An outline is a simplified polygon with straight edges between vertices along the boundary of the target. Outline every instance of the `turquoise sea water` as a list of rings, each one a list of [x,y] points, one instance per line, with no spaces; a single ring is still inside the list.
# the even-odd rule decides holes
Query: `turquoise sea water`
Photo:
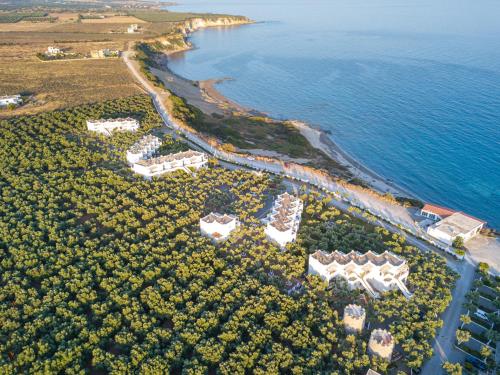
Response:
[[[500,228],[500,21],[500,2],[479,0],[430,1],[396,0],[294,0],[210,1],[189,0],[171,10],[240,14],[265,22],[241,27],[203,30],[192,35],[191,40],[198,49],[175,56],[170,66],[175,72],[191,79],[234,77],[217,87],[223,94],[243,105],[263,111],[277,118],[291,118],[305,121],[330,131],[333,141],[370,168],[407,189],[422,199],[464,211],[488,221],[492,227]]]

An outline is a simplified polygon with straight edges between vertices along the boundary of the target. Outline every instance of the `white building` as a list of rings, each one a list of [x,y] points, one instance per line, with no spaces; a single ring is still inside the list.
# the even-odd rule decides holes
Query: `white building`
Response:
[[[369,341],[368,348],[368,352],[372,355],[374,355],[389,361],[391,360],[393,351],[395,346],[395,342],[393,336],[389,331],[382,329],[376,329],[372,331]]]
[[[50,56],[57,55],[63,53],[63,52],[60,48],[52,46],[50,46],[47,48],[46,55],[52,55]]]
[[[162,144],[161,140],[157,137],[153,135],[146,135],[133,145],[127,152],[127,160],[130,164],[134,164],[140,160],[145,159],[152,157],[161,145]]]
[[[208,158],[206,154],[201,152],[192,150],[158,157],[145,160],[140,160],[132,165],[134,172],[150,178],[151,177],[174,171],[180,169],[187,170],[188,167],[198,169],[204,166],[208,162]]]
[[[396,289],[400,289],[407,299],[412,296],[405,285],[409,273],[409,269],[405,260],[388,251],[381,254],[377,254],[370,251],[364,254],[353,251],[347,254],[337,251],[330,254],[319,250],[314,253],[309,255],[309,265],[308,274],[317,275],[329,283],[333,278],[343,278],[351,289],[355,289],[364,288],[373,298],[378,298],[381,292]]]
[[[22,104],[22,99],[20,95],[12,95],[10,96],[0,96],[0,106],[4,107],[2,106],[17,105],[15,106]]]
[[[287,243],[295,241],[298,229],[300,224],[303,207],[303,202],[298,198],[285,192],[277,197],[272,210],[268,217],[265,232],[268,237],[279,244],[280,247],[284,247]]]
[[[366,311],[362,306],[354,304],[350,304],[345,307],[344,312],[343,321],[346,332],[351,333],[349,334],[355,333],[359,333],[363,331],[364,326],[366,318]]]
[[[427,233],[431,236],[448,245],[451,246],[457,237],[461,237],[465,242],[467,241],[479,233],[484,226],[485,222],[467,215],[461,212],[457,212],[432,225],[427,228]]]
[[[138,31],[138,25],[136,24],[132,24],[128,26],[127,31],[129,33],[134,33]]]
[[[202,234],[206,235],[214,240],[218,242],[227,239],[232,231],[233,231],[240,225],[239,220],[235,216],[226,214],[222,215],[217,213],[210,213],[210,214],[200,219],[200,230]]]
[[[110,135],[114,131],[137,131],[139,128],[139,122],[132,118],[119,118],[115,119],[107,119],[91,120],[87,120],[87,126],[88,130],[98,132],[106,135]]]
[[[427,227],[427,233],[441,242],[451,247],[456,237],[461,237],[465,242],[467,241],[479,233],[486,223],[483,221],[468,215],[462,212],[456,211],[446,208],[430,204],[426,204],[422,209],[420,213],[421,215],[430,219],[435,222],[435,223]]]

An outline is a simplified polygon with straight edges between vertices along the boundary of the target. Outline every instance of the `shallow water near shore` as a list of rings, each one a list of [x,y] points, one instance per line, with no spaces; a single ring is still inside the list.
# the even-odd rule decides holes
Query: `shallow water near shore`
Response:
[[[464,211],[488,221],[492,227],[500,228],[500,47],[500,24],[497,19],[500,9],[500,3],[495,1],[442,1],[434,2],[398,0],[353,1],[327,0],[300,1],[296,0],[210,1],[188,0],[170,10],[239,14],[260,21],[271,21],[240,27],[202,30],[193,34],[191,40],[197,49],[176,56],[169,65],[173,71],[187,78],[197,80],[227,77],[235,78],[216,86],[221,93],[244,106],[263,111],[276,118],[298,119],[330,131],[332,140],[369,168],[400,185],[422,199]]]

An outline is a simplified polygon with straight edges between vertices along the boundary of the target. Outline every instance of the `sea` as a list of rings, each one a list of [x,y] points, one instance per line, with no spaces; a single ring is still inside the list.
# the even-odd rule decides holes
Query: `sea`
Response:
[[[221,93],[244,106],[264,112],[275,118],[300,120],[324,129],[335,143],[364,165],[423,200],[462,211],[487,221],[491,227],[500,229],[500,0],[204,0],[181,0],[181,4],[167,8],[173,11],[209,12],[249,16],[258,23],[239,27],[211,28],[191,34],[194,50],[175,55],[169,66],[176,74],[195,80],[231,77],[216,87]]]

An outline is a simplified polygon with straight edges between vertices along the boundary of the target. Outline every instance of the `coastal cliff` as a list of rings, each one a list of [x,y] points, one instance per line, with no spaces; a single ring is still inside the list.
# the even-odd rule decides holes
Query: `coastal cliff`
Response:
[[[253,21],[244,16],[213,16],[208,18],[201,17],[191,18],[181,22],[179,24],[176,32],[156,39],[167,53],[173,53],[188,50],[192,48],[191,44],[187,39],[190,34],[203,28],[241,25],[253,23]]]
[[[200,29],[205,28],[211,27],[230,26],[246,24],[253,23],[250,19],[240,16],[220,16],[222,17],[206,18],[192,18],[182,22],[181,31],[185,36]]]

